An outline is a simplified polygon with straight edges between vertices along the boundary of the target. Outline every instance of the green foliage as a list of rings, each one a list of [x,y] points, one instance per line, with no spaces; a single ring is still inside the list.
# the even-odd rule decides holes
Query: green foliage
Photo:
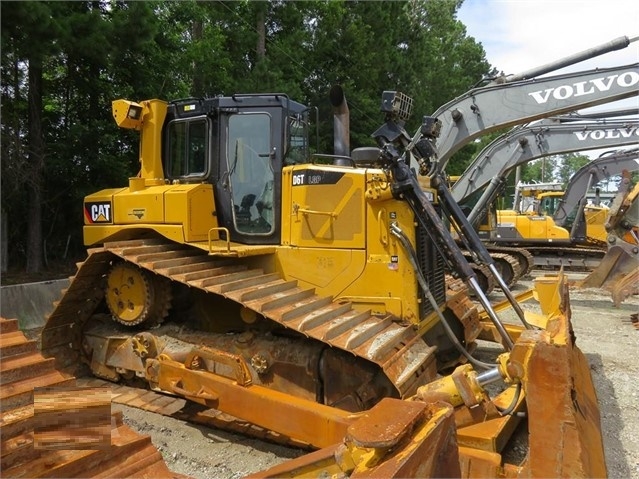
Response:
[[[29,184],[42,190],[42,244],[46,240],[47,258],[52,261],[64,253],[70,237],[71,254],[81,255],[82,197],[99,189],[122,186],[138,169],[136,132],[118,130],[111,118],[110,101],[121,97],[136,100],[256,92],[282,92],[299,101],[319,107],[320,151],[332,152],[332,113],[327,94],[334,83],[343,85],[351,115],[351,148],[372,144],[371,134],[383,121],[378,109],[383,90],[398,90],[414,97],[414,115],[406,127],[411,134],[419,127],[422,115],[434,113],[437,107],[472,87],[491,71],[482,47],[466,34],[466,28],[455,18],[461,0],[415,0],[400,2],[338,1],[202,1],[198,0],[164,1],[97,0],[49,2],[1,2],[2,76],[2,207],[10,225],[9,256],[14,265],[23,264],[30,253],[25,239],[29,214]],[[29,160],[29,135],[36,127],[30,121],[28,106],[28,68],[37,63],[42,64],[41,131],[44,146],[42,171],[35,175]],[[452,159],[453,168],[463,168],[479,145],[472,145]]]
[[[562,156],[555,175],[556,179],[566,187],[571,178],[579,169],[587,164],[591,161],[588,156],[575,153],[569,153]]]

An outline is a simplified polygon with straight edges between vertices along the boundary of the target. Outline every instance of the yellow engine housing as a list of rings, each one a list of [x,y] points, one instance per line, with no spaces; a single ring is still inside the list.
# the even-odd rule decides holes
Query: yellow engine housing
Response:
[[[85,245],[93,245],[107,241],[133,239],[141,228],[154,230],[171,240],[182,243],[206,241],[210,230],[218,226],[215,211],[214,197],[211,184],[185,184],[145,187],[139,188],[133,178],[128,188],[105,189],[84,198],[84,215],[85,225],[83,229]]]

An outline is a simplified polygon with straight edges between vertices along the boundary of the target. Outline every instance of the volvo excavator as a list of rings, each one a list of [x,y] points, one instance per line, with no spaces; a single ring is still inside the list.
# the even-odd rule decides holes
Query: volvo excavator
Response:
[[[419,164],[419,172],[425,187],[437,183],[439,195],[449,195],[444,189],[446,165],[453,155],[468,143],[484,134],[549,117],[572,113],[579,109],[612,102],[638,95],[639,64],[632,64],[607,70],[603,69],[552,76],[539,76],[612,50],[622,48],[630,43],[627,37],[622,37],[607,44],[581,52],[565,59],[515,75],[500,76],[479,87],[473,89],[437,109],[433,116],[438,119],[439,125],[437,159],[433,161],[434,154],[424,150]],[[528,261],[519,254],[516,261],[506,251],[498,252],[493,248],[493,256],[480,257],[467,245],[463,245],[484,289],[487,293],[500,286],[492,278],[489,265],[497,264],[507,277],[507,284],[513,284],[518,273],[508,273],[514,269],[523,270],[523,265]],[[411,146],[419,148],[421,130],[411,139]],[[459,218],[462,223],[466,223],[465,219]]]
[[[524,247],[534,255],[536,267],[575,267],[591,269],[596,268],[605,252],[606,236],[604,225],[609,210],[601,206],[588,204],[587,195],[591,187],[605,180],[619,176],[625,171],[639,171],[639,148],[608,152],[580,168],[572,177],[563,193],[546,192],[537,195],[531,211],[526,213],[516,210],[502,210],[497,212],[497,223],[496,234],[493,240],[496,244],[518,245]]]
[[[102,190],[84,198],[84,241],[91,248],[42,331],[42,349],[61,369],[77,371],[83,365],[97,377],[123,384],[146,384],[148,388],[217,409],[298,442],[320,449],[289,468],[287,475],[341,474],[395,477],[602,476],[606,475],[596,396],[585,357],[575,345],[570,329],[567,289],[562,275],[539,280],[534,295],[540,302],[542,314],[526,313],[504,282],[483,245],[450,194],[441,175],[452,152],[484,131],[637,94],[639,75],[637,64],[543,79],[509,78],[472,91],[461,99],[449,117],[446,107],[425,119],[413,137],[403,128],[413,106],[410,98],[398,92],[384,91],[381,106],[385,122],[373,135],[376,147],[348,150],[345,96],[339,87],[331,89],[337,135],[334,155],[309,155],[311,109],[282,94],[247,94],[172,101],[114,101],[112,114],[119,127],[140,131],[140,173],[124,187]],[[505,304],[492,306],[442,217],[446,217],[481,259],[506,296]],[[490,120],[490,104],[500,92],[503,99],[518,96],[517,112]],[[525,457],[511,457],[518,423],[528,415]],[[477,339],[493,340],[501,352],[489,359],[476,357]],[[500,314],[510,306],[519,325],[506,324]],[[562,456],[548,449],[548,443],[561,446]],[[627,37],[611,45],[618,49],[628,44]],[[466,291],[473,290],[478,304],[469,301]],[[426,189],[417,172],[427,176]],[[446,272],[456,277],[446,285]],[[464,122],[474,115],[473,128]]]
[[[492,254],[515,256],[518,260],[520,274],[526,274],[535,266],[595,267],[603,254],[597,239],[601,237],[606,213],[603,208],[586,207],[585,192],[602,180],[621,174],[624,169],[637,169],[636,149],[614,151],[590,162],[572,177],[565,194],[557,191],[558,184],[551,185],[556,192],[546,192],[547,186],[533,183],[525,194],[538,196],[533,214],[523,213],[520,209],[499,211],[499,219],[495,221],[491,207],[505,186],[508,176],[519,166],[544,156],[611,147],[637,144],[639,128],[636,120],[622,120],[574,121],[584,117],[575,115],[568,117],[556,117],[517,127],[492,142],[479,153],[471,164],[451,188],[452,195],[460,204],[468,204],[475,198],[475,204],[467,208],[469,221],[479,232]],[[587,242],[586,224],[590,230],[593,246],[578,246]],[[528,227],[535,226],[536,239],[530,238]],[[608,112],[602,112],[600,118],[608,118]],[[612,116],[628,112],[609,112]],[[476,200],[479,191],[482,195]]]

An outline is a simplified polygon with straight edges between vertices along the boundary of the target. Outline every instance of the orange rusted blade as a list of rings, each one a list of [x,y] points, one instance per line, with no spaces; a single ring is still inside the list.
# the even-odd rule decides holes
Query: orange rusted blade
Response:
[[[618,244],[610,246],[608,251],[596,269],[591,272],[587,278],[576,285],[581,288],[592,287],[598,287],[606,290],[610,292],[614,303],[617,307],[629,296],[639,292],[639,249],[636,245],[628,244],[619,239]]]
[[[564,288],[560,309],[562,313],[550,319],[546,330],[525,330],[513,349],[510,359],[512,363],[517,362],[525,367],[526,372],[523,384],[526,394],[529,440],[529,452],[519,477],[573,477],[578,478],[607,477],[598,403],[587,359],[574,342],[567,305],[568,288]]]
[[[76,382],[55,369],[52,361],[44,359],[37,349],[34,341],[29,341],[18,329],[17,320],[0,319],[0,347],[2,382],[0,389],[0,469],[3,478],[22,477],[118,477],[177,478],[184,477],[170,471],[148,436],[141,436],[122,423],[121,413],[110,414],[110,392],[104,395],[104,389],[96,398],[90,390],[68,389]],[[40,396],[41,402],[34,407],[34,388],[52,387],[53,394]],[[103,450],[94,449],[96,436]],[[64,447],[64,450],[49,450],[48,446]]]
[[[455,435],[453,408],[443,403],[429,404],[418,402],[410,402],[386,398],[364,414],[349,427],[343,442],[284,463],[248,477],[255,478],[286,477],[346,477],[357,478],[460,477],[460,465]]]

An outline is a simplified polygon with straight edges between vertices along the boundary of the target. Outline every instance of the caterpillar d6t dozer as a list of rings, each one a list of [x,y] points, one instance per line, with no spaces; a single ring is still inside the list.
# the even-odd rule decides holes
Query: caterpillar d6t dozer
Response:
[[[539,313],[525,312],[499,275],[494,262],[450,194],[442,174],[449,155],[484,132],[637,94],[638,65],[534,80],[529,73],[475,89],[425,119],[412,139],[403,128],[413,103],[399,92],[383,92],[382,109],[386,122],[372,135],[377,146],[349,151],[348,110],[341,88],[331,89],[336,137],[332,155],[309,155],[310,109],[282,94],[246,94],[174,101],[114,101],[113,114],[118,126],[140,131],[140,173],[124,187],[103,190],[84,198],[84,241],[91,249],[42,330],[43,354],[54,357],[60,370],[86,368],[101,379],[149,388],[213,408],[317,451],[263,475],[279,476],[426,477],[601,477],[606,475],[597,400],[586,359],[574,343],[565,280],[560,276],[540,280],[533,294],[542,306]],[[451,223],[506,295],[504,304],[492,305],[450,231]],[[510,305],[514,320],[506,324],[499,315]],[[549,95],[560,88],[580,95]],[[416,170],[431,173],[418,181]],[[487,340],[497,346],[478,349]],[[628,45],[627,37],[612,47]]]
[[[282,94],[251,94],[177,101],[114,101],[113,114],[119,126],[140,131],[140,173],[125,187],[103,190],[84,198],[84,240],[91,248],[42,332],[42,349],[62,368],[88,367],[95,376],[115,382],[136,384],[208,406],[319,450],[266,475],[413,477],[600,477],[606,474],[597,402],[586,359],[573,342],[566,286],[561,276],[539,280],[535,294],[543,311],[526,314],[504,285],[517,324],[505,324],[484,294],[443,218],[457,206],[447,201],[435,177],[425,190],[410,164],[435,152],[438,121],[426,117],[418,141],[413,141],[403,128],[413,102],[398,92],[385,92],[381,103],[386,122],[373,134],[378,147],[349,150],[347,105],[340,87],[331,90],[337,132],[334,155],[309,155],[310,109]],[[478,358],[476,346],[485,339],[498,345]],[[482,242],[469,231],[466,236],[480,249]],[[468,288],[474,291],[479,307],[468,299]],[[457,278],[446,285],[447,272]]]

